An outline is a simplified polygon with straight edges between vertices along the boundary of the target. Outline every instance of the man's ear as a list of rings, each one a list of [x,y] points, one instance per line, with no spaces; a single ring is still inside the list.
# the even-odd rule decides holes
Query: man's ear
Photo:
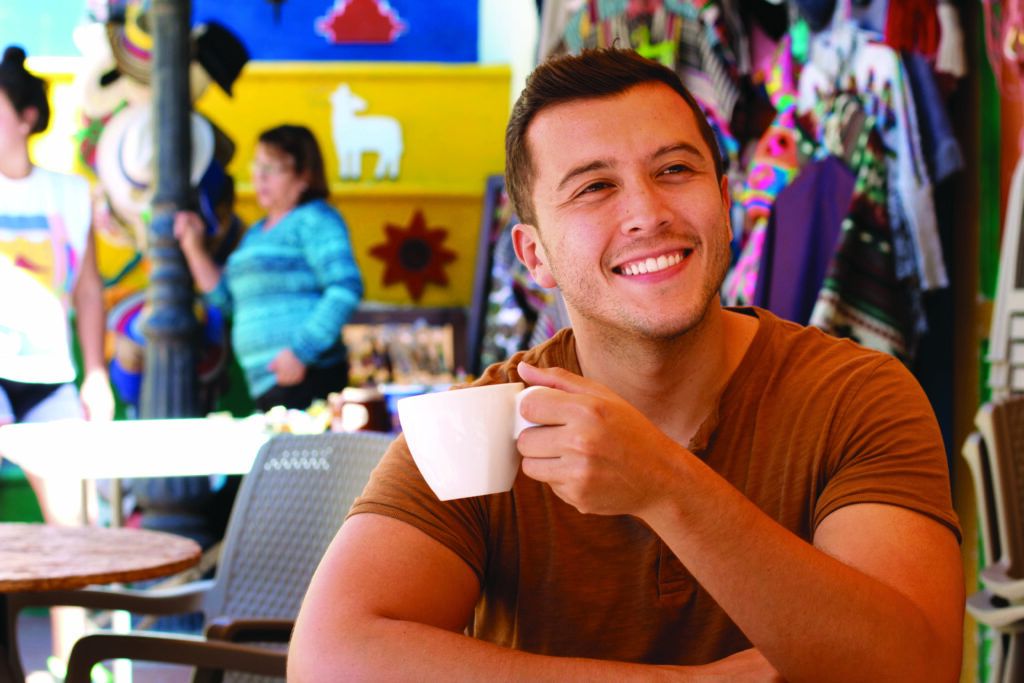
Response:
[[[513,244],[517,257],[526,266],[535,282],[540,286],[546,288],[556,287],[557,283],[551,273],[547,263],[547,258],[536,227],[528,224],[518,223],[512,227]]]
[[[735,235],[732,224],[731,204],[732,200],[730,191],[728,177],[724,173],[720,183],[720,189],[724,206],[724,210],[729,234],[729,239],[731,243]]]

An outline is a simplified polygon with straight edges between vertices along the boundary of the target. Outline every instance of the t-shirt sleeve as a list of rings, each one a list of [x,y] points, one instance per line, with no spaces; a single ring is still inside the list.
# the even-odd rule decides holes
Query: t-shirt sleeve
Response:
[[[420,473],[406,444],[404,435],[399,435],[386,452],[360,497],[356,499],[347,516],[375,513],[406,522],[444,545],[461,557],[482,581],[486,557],[486,509],[482,498],[468,498],[442,502],[437,499]]]
[[[490,545],[496,542],[492,534],[502,507],[499,500],[516,495],[516,483],[511,494],[498,494],[445,501],[439,501],[423,478],[409,450],[403,435],[399,435],[386,452],[363,492],[350,509],[349,516],[366,513],[376,513],[406,522],[449,548],[467,563],[482,583],[487,567]],[[562,367],[579,375],[580,369],[574,353],[574,340],[569,330],[564,330],[545,343],[526,352],[518,352],[505,362],[489,366],[473,384],[474,386],[498,383],[521,381],[516,368],[520,359],[540,367]]]
[[[823,472],[822,490],[814,510],[813,524],[814,528],[830,513],[846,505],[861,503],[880,503],[901,506],[924,514],[948,526],[962,542],[960,525],[952,504],[946,455],[940,430],[929,402],[917,381],[897,359],[891,358],[864,370],[850,380],[859,383],[850,393],[848,401],[830,427],[828,455]]]

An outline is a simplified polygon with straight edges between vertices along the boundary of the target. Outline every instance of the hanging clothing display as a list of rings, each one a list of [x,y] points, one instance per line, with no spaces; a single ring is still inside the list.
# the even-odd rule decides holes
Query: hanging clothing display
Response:
[[[891,224],[886,206],[889,194],[886,166],[886,149],[876,118],[866,110],[859,94],[843,92],[830,100],[824,100],[804,118],[808,128],[822,131],[823,151],[842,159],[856,174],[853,196],[822,285],[808,323],[837,336],[850,338],[867,347],[881,350],[906,361],[912,353],[913,330],[910,319],[906,284],[897,276]]]
[[[886,156],[890,195],[888,206],[891,222],[897,235],[897,264],[902,277],[916,272],[924,290],[947,287],[948,281],[938,233],[932,189],[919,139],[916,110],[899,53],[879,41],[879,35],[860,29],[851,22],[842,22],[831,30],[818,35],[812,42],[810,58],[800,73],[798,107],[802,112],[812,109],[821,97],[851,87],[863,99],[866,109],[875,115],[884,144],[892,153]],[[913,250],[903,247],[909,239]]]
[[[949,285],[932,188],[964,167],[936,78],[939,57],[948,65],[962,39],[956,14],[948,0],[917,0],[899,5],[881,0],[853,4],[848,0],[738,3],[733,0],[547,0],[543,6],[540,57],[592,47],[627,46],[674,69],[701,105],[718,135],[732,190],[734,260],[720,293],[725,305],[760,305],[783,317],[852,339],[912,363],[918,342],[929,330],[923,301],[927,293]],[[945,73],[963,75],[961,70],[944,65]],[[894,17],[915,18],[897,26]],[[753,109],[768,108],[767,117]]]
[[[549,0],[544,3],[540,43],[548,52],[539,54],[541,60],[552,55],[578,52],[585,48],[617,46],[634,48],[642,55],[662,63],[676,71],[705,111],[727,148],[731,145],[731,119],[741,95],[740,79],[749,72],[749,52],[745,32],[737,0]],[[560,30],[560,41],[552,35]]]
[[[904,52],[902,56],[918,114],[919,131],[928,171],[935,185],[939,185],[955,173],[965,168],[965,162],[959,144],[954,135],[951,122],[937,85],[931,64],[924,56],[916,52]]]
[[[765,87],[769,99],[777,112],[776,116],[757,144],[751,161],[745,173],[743,185],[738,198],[744,211],[745,224],[742,228],[742,249],[722,288],[723,301],[729,305],[753,305],[772,207],[776,197],[794,177],[802,164],[797,141],[795,87],[790,37],[786,35],[779,45]]]
[[[853,197],[855,178],[853,171],[837,156],[829,155],[823,159],[809,162],[791,183],[779,193],[767,226],[765,243],[753,303],[789,320],[803,322],[810,322],[814,307],[836,248],[842,226]]]

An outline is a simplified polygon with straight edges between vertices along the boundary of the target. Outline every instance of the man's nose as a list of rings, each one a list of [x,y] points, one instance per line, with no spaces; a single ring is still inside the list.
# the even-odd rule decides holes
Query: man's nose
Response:
[[[622,223],[622,231],[627,234],[660,229],[670,224],[672,220],[672,212],[666,194],[662,192],[651,179],[643,179],[632,183],[627,194]]]

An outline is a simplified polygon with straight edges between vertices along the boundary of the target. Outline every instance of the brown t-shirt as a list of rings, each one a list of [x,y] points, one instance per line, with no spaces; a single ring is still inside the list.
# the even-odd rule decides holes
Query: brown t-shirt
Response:
[[[750,646],[749,641],[657,536],[633,516],[584,515],[563,502],[548,487],[520,473],[509,493],[439,503],[420,475],[401,436],[389,450],[350,514],[377,513],[406,521],[447,546],[465,560],[481,580],[481,594],[469,632],[477,638],[533,653],[652,663],[697,664],[714,661]],[[960,528],[952,505],[944,447],[931,407],[915,379],[897,359],[780,319],[763,309],[739,309],[760,317],[759,333],[721,396],[718,409],[701,427],[689,448],[781,525],[808,541],[823,518],[844,505],[866,502],[893,504],[920,512],[943,523],[960,538]],[[579,373],[572,330],[564,330],[548,342],[488,369],[478,383],[518,381],[517,361]]]

